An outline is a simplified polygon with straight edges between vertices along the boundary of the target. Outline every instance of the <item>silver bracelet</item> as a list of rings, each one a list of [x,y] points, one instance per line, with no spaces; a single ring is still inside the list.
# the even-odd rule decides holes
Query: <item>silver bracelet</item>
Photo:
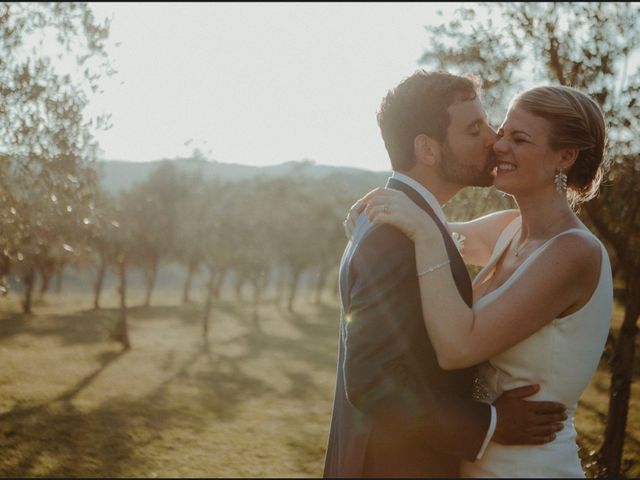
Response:
[[[447,260],[434,266],[430,267],[427,269],[417,274],[417,277],[420,277],[436,270],[449,264],[452,261],[449,259]]]

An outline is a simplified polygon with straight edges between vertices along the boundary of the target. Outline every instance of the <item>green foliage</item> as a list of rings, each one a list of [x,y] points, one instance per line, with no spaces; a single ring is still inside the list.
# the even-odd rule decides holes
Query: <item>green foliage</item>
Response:
[[[583,90],[597,100],[602,107],[610,127],[611,155],[627,154],[638,150],[637,136],[630,134],[640,126],[640,106],[636,100],[640,91],[640,71],[628,72],[630,57],[637,52],[640,40],[640,7],[634,4],[620,3],[496,3],[483,3],[476,7],[463,7],[458,10],[458,17],[449,23],[425,27],[430,43],[421,60],[426,65],[462,74],[475,74],[483,81],[485,103],[492,119],[499,124],[513,95],[522,89],[543,83],[567,85]],[[495,18],[501,18],[503,22],[497,23]]]
[[[100,77],[109,72],[103,43],[108,34],[108,24],[98,25],[86,3],[1,3],[0,8],[0,175],[0,217],[3,221],[3,233],[0,239],[1,252],[12,261],[16,269],[28,275],[41,264],[59,261],[65,256],[76,252],[91,220],[89,205],[96,185],[94,162],[97,147],[92,136],[92,128],[105,126],[106,118],[90,120],[84,116],[89,94],[96,91]],[[72,65],[81,75],[54,68],[51,55]]]

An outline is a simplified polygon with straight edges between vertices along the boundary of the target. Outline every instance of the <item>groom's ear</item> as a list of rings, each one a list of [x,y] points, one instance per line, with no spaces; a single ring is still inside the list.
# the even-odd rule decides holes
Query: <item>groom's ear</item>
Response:
[[[433,167],[437,164],[440,158],[440,146],[437,141],[425,134],[420,134],[415,137],[414,142],[414,153],[416,158],[416,162],[425,165]]]

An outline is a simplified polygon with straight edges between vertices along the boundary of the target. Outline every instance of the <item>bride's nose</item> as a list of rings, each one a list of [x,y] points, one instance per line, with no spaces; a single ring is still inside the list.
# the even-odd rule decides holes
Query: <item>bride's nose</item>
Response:
[[[499,136],[493,145],[493,149],[495,154],[503,154],[507,152],[508,150],[508,145],[506,141],[503,136]]]

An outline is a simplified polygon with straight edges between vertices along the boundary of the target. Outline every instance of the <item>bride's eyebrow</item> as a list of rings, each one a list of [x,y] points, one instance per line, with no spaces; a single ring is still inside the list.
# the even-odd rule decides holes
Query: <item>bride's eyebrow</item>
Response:
[[[531,138],[531,135],[524,131],[520,130],[514,130],[513,132],[512,130],[512,135],[515,134],[523,134]]]
[[[520,130],[514,130],[510,132],[512,136],[513,135],[518,134],[523,134],[529,137],[530,138],[532,138],[531,135],[524,131]],[[504,135],[504,128],[502,127],[500,127],[497,133],[499,134],[497,135]]]

